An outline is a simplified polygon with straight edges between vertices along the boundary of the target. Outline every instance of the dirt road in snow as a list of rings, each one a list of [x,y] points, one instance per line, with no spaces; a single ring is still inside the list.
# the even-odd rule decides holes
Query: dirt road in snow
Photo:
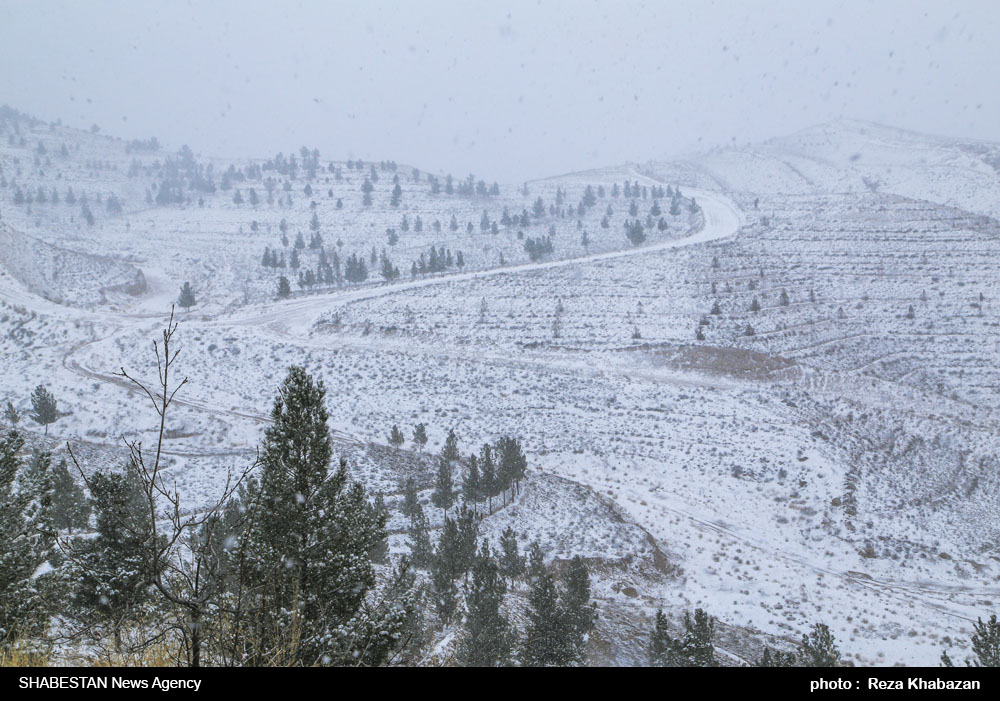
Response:
[[[744,221],[743,215],[735,204],[722,194],[702,190],[687,189],[685,195],[695,198],[702,209],[703,225],[682,238],[637,247],[573,258],[508,266],[479,271],[431,277],[407,282],[366,286],[346,291],[302,297],[260,305],[252,305],[227,315],[219,315],[213,319],[213,323],[256,326],[280,321],[289,326],[305,324],[332,307],[345,303],[401,293],[424,287],[480,279],[498,275],[512,275],[594,263],[690,246],[735,236]]]

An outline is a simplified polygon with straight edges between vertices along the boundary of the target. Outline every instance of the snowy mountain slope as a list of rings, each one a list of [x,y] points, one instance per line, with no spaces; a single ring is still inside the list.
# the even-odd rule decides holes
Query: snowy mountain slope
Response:
[[[118,140],[20,121],[0,128],[0,211],[11,254],[0,257],[0,397],[26,411],[30,389],[42,382],[56,393],[64,414],[45,438],[29,424],[33,441],[58,448],[69,438],[112,462],[121,434],[151,436],[156,422],[136,409],[137,398],[113,373],[123,367],[151,374],[149,348],[182,281],[191,280],[200,298],[192,310],[178,313],[182,372],[190,377],[171,422],[170,475],[194,502],[210,499],[228,467],[258,443],[273,393],[288,365],[301,364],[328,384],[333,436],[357,477],[397,506],[400,476],[414,469],[428,481],[446,431],[455,428],[464,454],[505,432],[523,438],[532,474],[523,498],[484,522],[492,542],[507,524],[543,546],[555,564],[576,553],[594,560],[604,662],[642,662],[640,634],[660,604],[676,618],[694,605],[708,608],[732,635],[731,659],[753,660],[763,640],[796,640],[815,620],[829,623],[855,662],[936,664],[944,635],[958,641],[998,595],[996,352],[998,348],[996,226],[989,214],[991,145],[936,139],[855,123],[826,126],[756,146],[692,156],[683,161],[616,166],[540,180],[482,197],[434,192],[405,169],[324,161],[314,177],[279,178],[272,204],[250,160],[197,158],[214,169],[217,192],[185,191],[186,201],[164,205],[145,203],[145,193],[169,181],[163,163],[178,153],[130,151]],[[402,269],[401,279],[384,283],[375,264],[365,282],[299,287],[295,274],[318,266],[320,251],[292,243],[300,231],[308,242],[315,213],[326,254],[369,256],[372,246]],[[407,263],[431,248],[464,252],[465,265],[410,275]],[[86,297],[115,279],[119,265],[144,272],[145,294]],[[428,454],[386,446],[388,428],[427,424]],[[124,211],[93,207],[92,226],[64,201],[69,182],[93,204],[116,193]],[[82,273],[56,304],[41,297],[59,282],[53,271],[73,266]],[[261,266],[264,247],[301,258],[300,269]],[[60,192],[60,203],[14,201],[29,188]],[[499,222],[505,210],[528,213],[527,222],[481,229],[480,217]],[[635,247],[622,231],[631,219],[655,223]],[[533,261],[524,240],[548,235],[555,250]],[[224,190],[219,179],[231,164],[253,174]],[[372,205],[363,204],[362,187],[373,166],[379,177]],[[275,282],[283,274],[293,281],[291,299],[275,300]],[[679,184],[678,214],[654,191]],[[393,550],[405,551],[401,515],[394,513]],[[257,187],[258,204],[233,201],[238,183],[244,198]],[[397,174],[403,195],[397,206],[389,198]],[[589,185],[597,202],[579,210]]]
[[[749,193],[799,195],[829,193],[861,193],[873,191],[894,194],[962,209],[971,213],[1000,217],[1000,146],[991,143],[930,136],[861,121],[843,120],[814,127],[791,135],[744,147],[733,147],[690,156],[685,161],[691,174],[682,181],[703,187],[714,181],[716,187]],[[651,163],[641,166],[645,172],[676,175],[677,165]]]

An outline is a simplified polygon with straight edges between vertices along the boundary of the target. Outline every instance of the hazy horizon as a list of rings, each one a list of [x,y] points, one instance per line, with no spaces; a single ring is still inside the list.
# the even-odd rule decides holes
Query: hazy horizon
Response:
[[[425,169],[513,182],[628,161],[659,159],[708,148],[759,141],[838,119],[857,119],[939,135],[1000,141],[1000,102],[970,67],[1000,62],[1000,7],[978,1],[945,8],[940,3],[862,2],[771,3],[755,8],[742,3],[514,2],[489,7],[451,2],[346,4],[301,2],[279,8],[259,3],[10,2],[0,1],[0,56],[10,69],[0,76],[0,100],[49,121],[85,128],[96,122],[106,134],[132,138],[158,137],[167,147],[191,146],[196,152],[219,157],[266,157],[305,146],[319,148],[323,159],[393,160]]]

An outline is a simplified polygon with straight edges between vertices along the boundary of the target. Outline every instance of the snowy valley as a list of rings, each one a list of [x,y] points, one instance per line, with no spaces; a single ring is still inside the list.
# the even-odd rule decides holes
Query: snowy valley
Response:
[[[975,622],[1000,607],[1000,145],[922,135],[865,122],[838,121],[751,146],[709,150],[675,160],[625,164],[520,183],[423,171],[420,164],[348,160],[304,146],[266,158],[226,158],[156,141],[131,141],[42,121],[6,106],[0,114],[0,401],[26,438],[23,455],[44,449],[60,461],[71,445],[87,471],[125,464],[124,437],[155,446],[160,424],[147,399],[116,372],[156,379],[153,348],[176,305],[176,373],[188,378],[166,423],[165,475],[194,513],[226,490],[227,469],[253,461],[271,418],[271,405],[290,365],[324,382],[334,451],[370,495],[381,494],[388,510],[388,556],[378,569],[381,578],[411,549],[404,484],[414,481],[434,540],[445,522],[431,495],[449,430],[458,438],[455,497],[482,515],[478,534],[495,546],[511,528],[524,554],[537,542],[550,569],[562,573],[576,555],[587,563],[597,620],[587,639],[586,662],[597,665],[646,665],[648,638],[659,608],[678,631],[685,613],[700,607],[717,619],[716,654],[721,665],[756,665],[764,649],[792,650],[816,622],[830,626],[846,662],[857,665],[937,665],[943,651],[963,662]],[[484,507],[461,487],[470,455],[505,435],[518,438],[528,464],[521,487]],[[418,664],[453,664],[461,626],[428,616]],[[512,581],[507,604],[514,626],[525,628],[530,586]],[[33,423],[31,395],[40,384],[57,400],[57,420]],[[426,427],[426,444],[410,440],[416,426]],[[403,445],[389,442],[394,425],[403,433]]]

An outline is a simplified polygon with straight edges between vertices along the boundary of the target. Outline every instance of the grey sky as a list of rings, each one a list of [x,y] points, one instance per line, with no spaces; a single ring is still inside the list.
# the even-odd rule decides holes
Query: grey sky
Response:
[[[96,122],[107,133],[129,137],[156,136],[172,148],[188,142],[198,153],[231,156],[267,156],[306,145],[319,148],[324,158],[390,159],[428,169],[509,182],[631,160],[650,160],[727,143],[759,140],[839,117],[867,119],[917,130],[1000,141],[1000,3],[934,1],[770,2],[480,1],[222,2],[0,0],[0,101],[47,119],[85,127]]]

